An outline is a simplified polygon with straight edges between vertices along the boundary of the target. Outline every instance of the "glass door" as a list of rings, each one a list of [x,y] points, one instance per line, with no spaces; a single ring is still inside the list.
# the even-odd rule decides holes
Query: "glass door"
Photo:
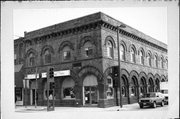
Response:
[[[97,91],[97,87],[95,86],[85,86],[84,89],[85,103],[85,105],[90,105],[97,104],[98,96]]]

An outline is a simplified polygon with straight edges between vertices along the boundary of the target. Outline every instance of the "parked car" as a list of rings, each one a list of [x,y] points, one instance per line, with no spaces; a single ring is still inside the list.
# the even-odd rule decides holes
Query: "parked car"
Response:
[[[143,95],[139,100],[138,105],[139,103],[140,108],[143,108],[145,106],[150,106],[154,108],[156,108],[157,104],[158,105],[164,106],[165,98],[162,93],[158,92],[152,92],[144,94]]]
[[[163,95],[165,98],[165,104],[168,104],[168,90],[167,89],[163,89],[159,91],[163,94]]]

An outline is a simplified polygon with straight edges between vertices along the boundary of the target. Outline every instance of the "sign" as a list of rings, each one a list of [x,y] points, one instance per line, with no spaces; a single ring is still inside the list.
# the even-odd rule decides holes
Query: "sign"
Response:
[[[27,79],[36,79],[36,74],[28,74],[26,78]],[[39,74],[37,74],[37,78],[39,78]]]
[[[70,74],[70,70],[65,70],[61,71],[55,71],[54,73],[54,77],[63,76],[69,76]]]

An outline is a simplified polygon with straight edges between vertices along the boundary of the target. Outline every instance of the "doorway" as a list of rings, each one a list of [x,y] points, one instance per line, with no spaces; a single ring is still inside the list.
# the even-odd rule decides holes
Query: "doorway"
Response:
[[[95,86],[85,86],[84,89],[85,103],[85,105],[93,105],[91,106],[96,105],[98,104],[98,98],[97,87]]]

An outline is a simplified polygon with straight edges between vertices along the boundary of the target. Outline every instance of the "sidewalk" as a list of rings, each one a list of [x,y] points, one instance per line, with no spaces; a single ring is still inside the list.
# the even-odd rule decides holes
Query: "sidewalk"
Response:
[[[120,106],[109,107],[105,108],[93,107],[55,107],[55,110],[53,111],[50,112],[61,112],[59,111],[64,112],[93,112],[91,111],[95,112],[110,111],[128,111],[133,110],[139,108],[139,105],[136,103],[132,104],[124,105],[123,106],[121,109]],[[33,112],[47,112],[47,107],[45,106],[37,106],[35,109],[35,106],[26,106],[28,107],[22,106],[16,106],[15,111],[16,112],[26,112],[24,113],[28,112],[26,113]]]

